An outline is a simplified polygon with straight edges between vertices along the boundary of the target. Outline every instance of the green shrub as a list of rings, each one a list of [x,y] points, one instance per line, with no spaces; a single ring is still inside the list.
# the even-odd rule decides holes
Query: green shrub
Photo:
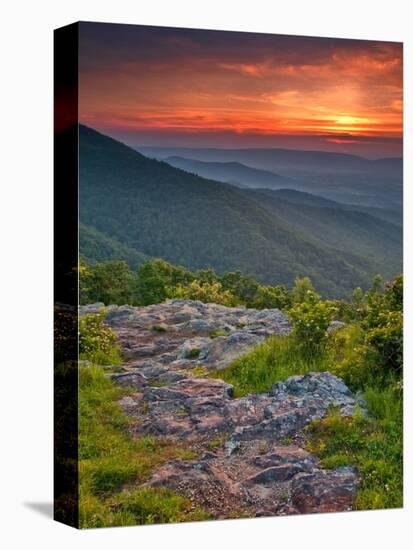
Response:
[[[125,261],[107,261],[88,265],[82,259],[79,264],[79,281],[80,303],[83,304],[100,301],[107,305],[112,304],[124,304],[132,301],[132,287],[133,275],[128,265]]]
[[[379,279],[376,278],[376,283],[371,291],[365,294],[364,311],[362,325],[366,333],[365,337],[366,353],[370,354],[372,363],[381,369],[383,377],[393,373],[401,375],[403,360],[403,318],[402,314],[403,300],[403,279],[401,274],[386,285],[383,292],[377,291]]]
[[[104,324],[105,312],[100,312],[102,313],[87,315],[79,318],[79,355],[82,360],[88,360],[95,364],[106,365],[116,365],[121,363],[120,348],[117,336],[111,329]]]
[[[294,286],[291,292],[291,300],[292,304],[301,304],[309,299],[313,300],[315,298],[320,299],[319,295],[317,294],[309,277],[305,277],[301,278],[297,277],[294,282]]]
[[[168,288],[167,293],[169,298],[182,299],[198,300],[205,303],[214,303],[229,306],[236,305],[237,301],[234,295],[229,290],[224,290],[220,282],[210,283],[206,282],[202,283],[196,280],[190,283],[186,286],[179,285],[173,288]]]
[[[135,285],[135,299],[139,305],[148,305],[162,302],[169,297],[168,292],[168,288],[173,288],[179,285],[185,285],[194,279],[194,275],[184,268],[173,265],[161,259],[154,259],[146,262],[140,266],[137,273],[137,277]]]
[[[376,379],[377,371],[369,358],[363,343],[364,333],[357,324],[352,324],[340,330],[335,334],[330,336],[327,345],[331,358],[329,370],[338,377],[342,378],[349,387],[355,391],[363,388],[369,385]]]
[[[248,307],[259,309],[264,309],[266,308],[271,309],[275,308],[284,309],[290,305],[290,301],[287,289],[284,285],[272,286],[267,286],[259,285],[253,298],[248,303]]]
[[[296,304],[293,308],[289,310],[289,317],[293,327],[293,334],[298,346],[302,348],[305,352],[311,355],[316,355],[323,352],[328,336],[328,328],[333,318],[336,309],[333,303],[328,301],[321,301],[316,293],[309,290],[306,293],[304,301]]]

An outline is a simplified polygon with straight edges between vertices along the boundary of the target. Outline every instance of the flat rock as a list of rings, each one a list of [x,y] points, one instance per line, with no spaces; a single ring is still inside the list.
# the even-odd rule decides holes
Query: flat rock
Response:
[[[223,368],[274,334],[286,334],[291,330],[286,315],[278,310],[256,310],[239,307],[232,308],[190,300],[168,300],[164,303],[145,307],[113,306],[106,308],[106,322],[118,334],[125,362],[121,367],[125,372],[108,375],[117,383],[134,389],[120,399],[120,405],[131,420],[130,432],[136,436],[151,434],[171,443],[192,447],[199,457],[195,460],[171,460],[157,467],[143,486],[165,486],[189,498],[195,507],[200,505],[216,518],[239,516],[262,516],[348,510],[352,508],[358,484],[357,473],[351,469],[323,470],[317,458],[304,449],[303,429],[314,420],[323,418],[333,406],[341,416],[353,416],[357,410],[366,415],[366,407],[359,395],[353,395],[342,380],[327,372],[312,372],[274,384],[268,393],[248,395],[234,399],[234,387],[219,379],[209,378],[208,374]],[[81,315],[100,311],[103,303],[79,307]],[[216,329],[227,332],[225,336],[211,337]]]

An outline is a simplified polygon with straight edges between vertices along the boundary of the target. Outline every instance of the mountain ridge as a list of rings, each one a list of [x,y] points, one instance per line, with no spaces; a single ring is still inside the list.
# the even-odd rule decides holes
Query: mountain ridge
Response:
[[[369,260],[357,255],[359,268],[349,262],[349,254],[306,234],[279,217],[271,213],[234,186],[189,174],[162,162],[148,158],[125,145],[80,124],[79,128],[80,144],[80,219],[82,223],[93,228],[128,247],[150,257],[161,257],[171,262],[193,269],[212,267],[219,272],[238,269],[255,276],[260,282],[292,284],[295,277],[309,275],[321,292],[331,296],[341,296],[355,287],[368,285],[375,266]]]

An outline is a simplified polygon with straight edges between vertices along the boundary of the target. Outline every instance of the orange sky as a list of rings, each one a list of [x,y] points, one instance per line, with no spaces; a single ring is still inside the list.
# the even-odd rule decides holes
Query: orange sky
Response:
[[[135,145],[233,147],[280,146],[353,152],[368,156],[391,156],[401,154],[403,108],[402,83],[402,45],[395,43],[264,35],[103,24],[81,24],[80,40],[80,119],[84,123]]]

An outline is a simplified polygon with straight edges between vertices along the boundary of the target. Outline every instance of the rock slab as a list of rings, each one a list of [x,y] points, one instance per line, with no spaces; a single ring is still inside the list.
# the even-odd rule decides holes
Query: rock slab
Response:
[[[351,469],[323,470],[317,459],[303,448],[302,430],[312,421],[323,418],[331,407],[335,407],[340,415],[351,416],[356,410],[365,411],[364,403],[354,396],[342,380],[327,372],[312,372],[276,383],[268,393],[248,395],[234,399],[232,386],[221,380],[208,377],[210,373],[223,368],[271,335],[290,333],[287,316],[278,310],[254,310],[241,307],[233,308],[187,300],[170,300],[164,303],[145,307],[109,306],[105,322],[118,334],[126,360],[121,373],[111,375],[116,383],[134,388],[135,392],[120,400],[123,411],[133,419],[132,433],[137,436],[151,434],[192,448],[199,458],[192,460],[172,460],[158,467],[146,482],[145,486],[166,486],[190,498],[194,506],[201,506],[216,518],[275,515],[352,510],[358,483],[357,473]],[[80,307],[80,315],[100,311],[101,303]]]

